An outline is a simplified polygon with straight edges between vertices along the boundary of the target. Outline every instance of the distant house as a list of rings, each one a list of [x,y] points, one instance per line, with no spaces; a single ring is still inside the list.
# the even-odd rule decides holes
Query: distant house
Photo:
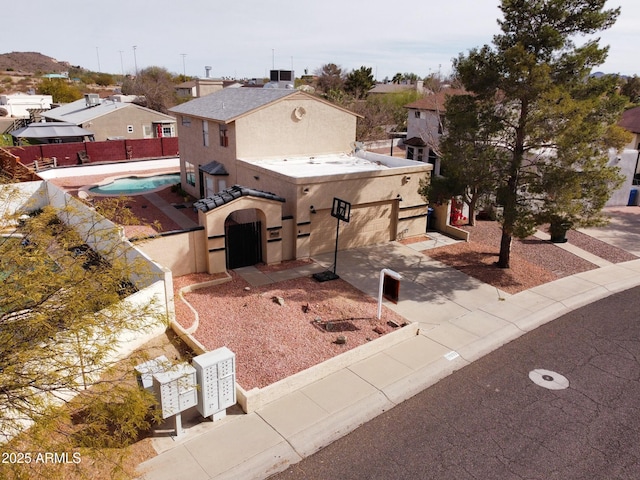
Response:
[[[640,185],[640,107],[635,107],[625,111],[622,115],[622,119],[617,123],[632,134],[632,139],[629,144],[628,143],[624,148],[638,151],[636,156],[635,167],[631,173],[633,178],[632,183],[635,186]],[[635,200],[633,203],[637,205],[639,200]]]
[[[632,133],[633,137],[630,143],[624,148],[640,150],[640,107],[636,107],[627,110],[623,113],[618,125],[624,128],[631,133]]]
[[[226,82],[220,79],[208,78],[197,78],[194,80],[184,82],[176,86],[175,88],[177,96],[181,98],[187,98],[191,97],[195,98],[205,96],[220,90],[226,87],[228,82]]]
[[[380,83],[376,84],[373,88],[369,90],[369,94],[377,95],[384,94],[400,93],[405,92],[410,92],[414,91],[420,94],[424,93],[424,85],[423,81],[418,81],[415,83]]]
[[[332,251],[335,246],[336,219],[332,215],[335,197],[350,203],[350,222],[341,224],[339,249],[343,249],[387,242],[403,237],[425,233],[427,205],[418,192],[419,181],[429,176],[431,167],[427,164],[360,151],[355,141],[356,125],[359,115],[310,94],[290,88],[242,88],[225,89],[174,107],[170,110],[178,119],[182,188],[200,200],[194,204],[199,213],[199,221],[206,229],[206,266],[210,273],[260,262],[271,263]]]
[[[442,118],[445,112],[445,104],[447,96],[464,94],[464,90],[446,88],[438,92],[429,94],[420,99],[404,106],[408,109],[407,130],[407,137],[404,143],[406,147],[406,158],[429,163],[434,165],[434,174],[440,174],[440,162],[436,153],[440,138],[443,133],[442,126]]]
[[[175,88],[176,94],[179,98],[183,98],[196,97],[196,81],[192,80],[193,81],[188,81],[178,84]]]
[[[51,105],[53,100],[51,95],[32,95],[21,93],[0,96],[0,117],[7,117],[28,119],[33,115],[40,112],[51,109]]]
[[[12,131],[11,134],[15,145],[21,145],[25,143],[30,145],[39,144],[66,143],[83,142],[86,138],[90,141],[94,140],[92,132],[86,130],[73,124],[64,122],[39,122],[37,123],[32,123],[25,127]]]
[[[66,122],[76,125],[93,133],[96,141],[166,137],[172,137],[176,136],[175,118],[171,116],[143,107],[133,103],[120,101],[121,97],[116,97],[109,99],[102,99],[96,94],[86,94],[85,98],[60,106],[41,115],[49,122]]]

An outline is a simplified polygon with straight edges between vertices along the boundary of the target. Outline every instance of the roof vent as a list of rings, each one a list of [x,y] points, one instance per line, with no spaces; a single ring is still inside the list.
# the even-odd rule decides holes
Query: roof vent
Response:
[[[100,99],[99,95],[94,93],[89,93],[91,94],[84,94],[86,106],[89,107],[100,105]]]

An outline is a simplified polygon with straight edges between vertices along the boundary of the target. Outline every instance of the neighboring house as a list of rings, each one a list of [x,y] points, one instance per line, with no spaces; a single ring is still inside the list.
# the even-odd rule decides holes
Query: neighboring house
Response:
[[[179,98],[187,98],[196,97],[196,80],[187,81],[177,85],[175,88],[176,94]]]
[[[96,94],[86,94],[85,98],[66,104],[42,114],[48,122],[65,122],[74,124],[93,133],[96,141],[169,137],[176,136],[175,118],[171,116],[143,107],[133,103],[120,101],[123,97],[114,97],[110,99],[102,99]]]
[[[39,122],[37,123],[32,123],[25,127],[12,131],[11,134],[14,140],[14,145],[54,144],[82,142],[86,139],[93,141],[93,133],[78,126],[70,123],[62,122]]]
[[[446,88],[438,92],[429,94],[420,99],[404,106],[408,109],[407,137],[404,143],[406,147],[406,158],[429,163],[434,165],[434,175],[440,175],[440,162],[437,153],[440,138],[443,132],[442,127],[446,98],[451,95],[458,95],[466,93],[462,90],[450,88]]]
[[[373,88],[369,90],[369,94],[373,94],[373,95],[397,93],[410,92],[414,91],[420,94],[424,93],[424,84],[421,80],[414,83],[380,83],[376,84]]]
[[[633,185],[640,185],[640,107],[635,107],[625,111],[622,115],[621,119],[618,123],[618,125],[624,128],[632,134],[632,140],[624,147],[627,149],[636,150],[638,151],[635,164],[635,167],[633,171]],[[638,200],[629,203],[638,204]]]
[[[36,113],[40,113],[46,110],[50,110],[53,100],[51,95],[33,95],[18,93],[19,94],[0,95],[0,117],[22,118],[27,119]]]
[[[640,150],[640,107],[635,107],[627,110],[623,113],[621,119],[618,123],[618,125],[624,128],[633,135],[631,142],[624,148],[631,149]]]
[[[182,188],[200,200],[193,205],[199,210],[200,223],[206,230],[207,271],[214,272],[260,262],[274,263],[334,250],[337,219],[331,216],[334,197],[351,203],[351,221],[340,226],[340,249],[387,242],[401,237],[425,233],[427,205],[418,193],[419,180],[429,176],[431,166],[417,162],[359,151],[355,148],[356,114],[310,94],[292,89],[264,88],[231,88],[222,90],[175,107],[170,110],[178,118]]]
[[[227,87],[234,82],[228,82],[221,79],[217,79],[207,77],[203,78],[196,78],[195,80],[184,82],[176,86],[176,93],[178,97],[183,98],[191,97],[196,98],[208,95]]]

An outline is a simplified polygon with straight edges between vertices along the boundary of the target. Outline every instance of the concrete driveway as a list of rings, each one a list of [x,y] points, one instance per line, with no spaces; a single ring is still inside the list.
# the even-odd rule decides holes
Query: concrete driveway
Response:
[[[607,243],[627,251],[640,257],[640,206],[629,206],[627,207],[611,207],[604,210],[607,215],[610,219],[609,225],[602,227],[578,229],[582,232]]]

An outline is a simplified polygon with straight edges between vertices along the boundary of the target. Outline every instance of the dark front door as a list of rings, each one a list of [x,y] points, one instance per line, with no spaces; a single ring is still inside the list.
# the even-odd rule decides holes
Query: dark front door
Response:
[[[261,222],[252,222],[254,223],[236,224],[229,224],[225,226],[226,244],[226,260],[228,269],[233,269],[257,264],[262,261],[261,228]]]

